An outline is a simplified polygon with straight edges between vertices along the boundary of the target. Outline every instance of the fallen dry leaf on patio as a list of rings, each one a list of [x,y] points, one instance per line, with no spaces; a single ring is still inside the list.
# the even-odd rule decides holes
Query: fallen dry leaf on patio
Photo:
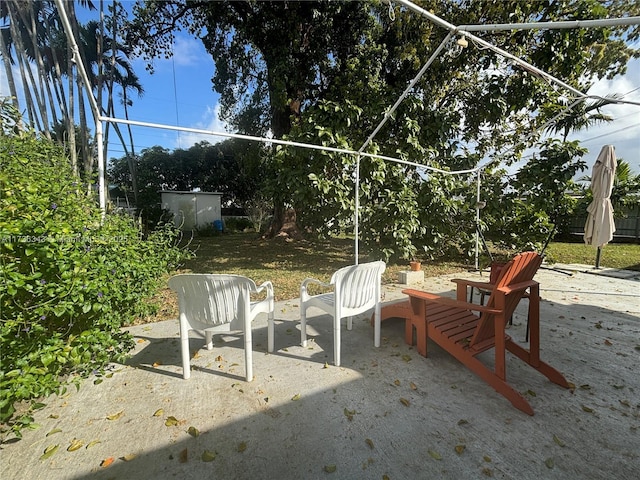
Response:
[[[400,398],[400,402],[407,407],[411,406],[410,405],[410,401],[404,398]]]
[[[406,354],[404,354],[403,356],[402,354],[402,359],[406,362],[408,363],[409,362],[413,359],[412,358],[410,355]]]
[[[467,446],[460,444],[455,446],[455,450],[457,454],[462,454]]]
[[[127,462],[134,460],[137,456],[136,454],[127,454],[120,458],[124,461]]]
[[[101,441],[99,440],[93,440],[86,445],[85,449],[88,449],[96,445],[101,443]]]
[[[413,390],[417,390],[417,386],[412,382],[410,382],[410,388]]]
[[[351,410],[351,411],[346,408],[345,407],[343,411],[344,413],[344,414],[350,422],[351,421],[352,421],[354,416],[356,413],[356,411],[355,410]]]
[[[295,394],[291,399],[292,401],[296,401],[300,399],[301,398],[300,394]]]
[[[213,452],[208,450],[205,450],[202,454],[201,458],[203,462],[209,462],[214,461],[217,455],[217,452]]]
[[[459,420],[457,424],[459,425],[459,426],[468,424],[470,422],[466,421],[468,420],[462,419],[460,420]]]
[[[74,438],[67,449],[67,451],[71,452],[80,449],[83,445],[82,441]]]
[[[240,442],[237,447],[237,451],[241,453],[247,450],[247,446],[246,442],[242,441],[244,442]]]
[[[593,409],[584,405],[581,406],[581,407],[583,411],[587,412],[588,413],[593,413]]]
[[[180,423],[179,422],[174,416],[169,416],[166,420],[164,425],[169,427],[172,426],[176,426]]]
[[[365,440],[365,441],[370,448],[372,449],[374,448],[374,444],[372,440],[368,438],[366,439]]]
[[[394,381],[394,385],[399,386],[400,386],[401,383],[399,379],[397,379]]]
[[[325,465],[324,467],[324,471],[328,473],[333,473],[336,471],[337,467],[337,466],[333,464],[331,465]]]
[[[554,434],[553,437],[554,442],[561,447],[564,447],[565,445],[565,443],[558,437]]]
[[[50,457],[56,453],[59,447],[58,443],[55,445],[51,445],[46,448],[40,458],[40,460],[44,460]]]
[[[114,461],[115,460],[114,457],[109,457],[105,459],[100,463],[100,466],[104,468],[105,468],[110,466]]]
[[[52,430],[46,434],[46,437],[50,436],[54,434],[62,432],[62,430],[58,428]]]
[[[137,343],[143,343],[147,340],[143,339],[139,339],[138,338]]]
[[[428,450],[429,455],[436,460],[442,460],[442,456],[437,452],[432,450]]]
[[[182,450],[181,450],[179,454],[179,462],[182,463],[187,463],[188,459],[188,449],[186,448]]]
[[[606,339],[605,338],[604,344],[608,346],[614,345],[613,344],[610,340]]]
[[[224,361],[223,357],[220,355],[218,355],[215,359],[216,362],[220,362]]]
[[[190,426],[187,431],[187,433],[193,437],[197,438],[200,434],[199,430],[196,428],[192,426]]]
[[[491,457],[490,457],[486,455],[484,455],[483,458],[484,461],[488,463],[491,463],[492,461]]]
[[[118,419],[122,417],[124,413],[124,410],[121,411],[107,416],[107,420],[113,421]]]
[[[545,465],[548,467],[546,468],[552,469],[554,466],[554,459],[550,457],[545,460]]]
[[[489,477],[493,477],[493,472],[490,468],[486,467],[485,466],[482,470],[482,472],[485,476]]]
[[[160,362],[155,362],[151,365],[155,368],[162,365],[162,363]]]
[[[161,407],[160,409],[156,410],[153,415],[155,417],[163,416],[164,415],[164,411]]]

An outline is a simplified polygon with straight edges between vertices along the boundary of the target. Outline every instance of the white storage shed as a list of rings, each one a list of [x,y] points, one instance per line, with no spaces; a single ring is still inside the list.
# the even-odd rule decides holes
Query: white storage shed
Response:
[[[192,230],[210,227],[213,228],[221,228],[222,223],[221,204],[221,199],[222,193],[212,192],[165,191],[161,191],[161,196],[162,208],[170,211],[174,217],[174,224],[184,230]]]

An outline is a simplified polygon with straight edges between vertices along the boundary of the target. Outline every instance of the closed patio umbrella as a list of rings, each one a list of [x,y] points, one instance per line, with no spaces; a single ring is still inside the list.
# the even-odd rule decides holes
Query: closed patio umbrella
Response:
[[[614,146],[606,144],[602,149],[594,165],[591,178],[591,189],[593,196],[593,200],[587,208],[588,215],[585,227],[584,240],[587,245],[592,245],[597,247],[596,263],[595,267],[599,268],[601,248],[613,239],[615,228],[612,205],[610,200],[617,163]]]

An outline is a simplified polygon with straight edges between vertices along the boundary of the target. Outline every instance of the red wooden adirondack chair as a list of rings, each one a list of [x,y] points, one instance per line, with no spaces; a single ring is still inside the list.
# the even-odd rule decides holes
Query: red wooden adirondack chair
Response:
[[[504,396],[517,408],[530,415],[534,413],[527,400],[506,382],[505,354],[507,350],[527,363],[558,385],[569,388],[569,384],[562,374],[539,359],[539,284],[532,279],[542,262],[542,257],[534,252],[526,252],[516,256],[502,268],[486,306],[473,304],[466,301],[467,286],[472,282],[457,280],[457,300],[413,289],[402,290],[410,297],[411,315],[407,322],[406,333],[408,342],[413,343],[413,334],[415,329],[418,352],[426,357],[428,338],[450,353]],[[529,315],[530,343],[529,351],[512,341],[505,331],[506,324],[527,289],[529,298]],[[492,348],[495,352],[495,365],[493,371],[476,358],[477,354]]]

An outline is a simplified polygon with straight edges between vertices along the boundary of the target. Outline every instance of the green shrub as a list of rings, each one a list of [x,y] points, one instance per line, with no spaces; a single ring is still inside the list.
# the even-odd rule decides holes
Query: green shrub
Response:
[[[156,290],[162,274],[175,269],[186,253],[176,247],[178,231],[166,224],[144,238],[133,219],[125,215],[108,215],[103,219],[100,211],[73,174],[67,159],[57,145],[29,134],[0,135],[0,349],[2,360],[0,371],[0,422],[6,423],[20,437],[20,429],[29,424],[28,414],[18,418],[15,409],[18,402],[32,403],[39,398],[62,392],[69,381],[103,369],[110,361],[122,361],[133,345],[132,338],[120,328],[136,318],[152,313],[149,298]]]
[[[230,233],[243,232],[251,230],[254,226],[250,219],[243,217],[226,217],[224,221],[224,227],[225,231]]]

